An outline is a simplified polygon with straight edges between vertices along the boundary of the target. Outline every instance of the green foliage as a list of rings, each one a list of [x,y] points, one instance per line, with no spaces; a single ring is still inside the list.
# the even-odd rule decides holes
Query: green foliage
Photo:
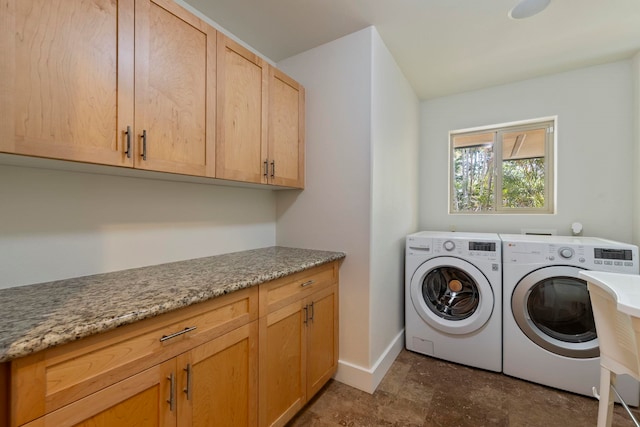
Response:
[[[543,208],[545,202],[544,197],[545,171],[543,158],[533,158],[529,159],[511,160],[503,162],[503,186],[502,190],[503,206],[509,208]]]
[[[489,212],[495,210],[497,190],[494,175],[494,155],[492,145],[460,148],[454,150],[454,187],[453,210],[460,212]],[[544,158],[524,159],[503,161],[502,168],[503,175],[502,184],[502,206],[506,208],[544,208],[545,182]]]
[[[455,191],[454,204],[454,211],[470,211],[474,212],[491,211],[495,204],[495,194],[493,150],[491,145],[485,146],[461,148],[455,150],[454,166],[454,174],[455,178],[454,187]]]

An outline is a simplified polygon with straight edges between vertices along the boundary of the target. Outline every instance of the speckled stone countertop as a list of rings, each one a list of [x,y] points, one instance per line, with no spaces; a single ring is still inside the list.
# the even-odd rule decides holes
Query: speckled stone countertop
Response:
[[[0,289],[0,362],[6,361],[151,317],[298,272],[322,264],[344,258],[344,253],[280,247],[265,248],[115,272],[4,289]]]

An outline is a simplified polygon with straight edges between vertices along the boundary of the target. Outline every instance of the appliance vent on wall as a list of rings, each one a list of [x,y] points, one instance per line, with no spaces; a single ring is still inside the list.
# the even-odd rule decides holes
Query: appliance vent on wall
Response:
[[[557,230],[555,229],[521,229],[521,234],[528,235],[557,235]]]

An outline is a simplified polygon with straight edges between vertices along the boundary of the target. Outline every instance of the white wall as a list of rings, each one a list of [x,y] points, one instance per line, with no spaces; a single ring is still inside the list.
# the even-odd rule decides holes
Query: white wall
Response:
[[[634,103],[633,110],[633,123],[634,127],[633,144],[633,176],[632,174],[633,188],[632,196],[633,202],[633,243],[640,246],[640,51],[632,59],[632,70],[633,92]]]
[[[275,245],[276,199],[273,191],[180,182],[176,182],[12,166],[0,164],[0,288],[74,277]],[[258,55],[257,51],[183,0],[176,0],[177,3]]]
[[[277,65],[304,85],[307,92],[306,187],[303,193],[277,193],[277,244],[344,251],[348,254],[341,269],[340,308],[340,362],[337,379],[372,393],[394,356],[393,349],[404,344],[402,333],[403,323],[403,263],[401,241],[408,230],[413,231],[416,223],[415,164],[417,145],[418,101],[374,28],[370,27],[283,61]]]
[[[80,276],[275,245],[275,197],[272,191],[234,188],[190,183],[175,182],[0,165],[0,288]]]
[[[420,216],[419,227],[423,229],[520,233],[522,228],[553,228],[560,234],[570,234],[570,224],[576,220],[584,225],[584,235],[597,236],[628,242],[632,241],[633,173],[633,122],[632,67],[630,61],[622,61],[441,98],[424,101],[421,106],[420,197]],[[448,197],[448,132],[452,130],[558,115],[557,134],[557,213],[553,215],[449,215],[447,211]]]
[[[371,37],[369,28],[282,61],[278,66],[302,84],[306,90],[306,179],[304,192],[277,193],[277,245],[344,251],[348,254],[341,267],[340,310],[340,360],[360,366],[369,367],[369,269],[370,249],[369,245],[371,174],[370,155],[371,53]]]
[[[206,15],[190,3],[198,4],[198,1],[182,0],[175,0],[173,1],[217,30],[244,47],[264,59],[271,64],[275,64],[273,61],[236,36],[210,17]]]
[[[370,360],[374,363],[384,355],[389,344],[398,338],[399,332],[404,331],[404,263],[405,236],[417,230],[417,206],[418,188],[417,165],[419,118],[419,100],[377,32],[372,31],[373,42],[371,128],[372,164],[370,289]],[[404,347],[404,337],[402,333],[398,340]]]

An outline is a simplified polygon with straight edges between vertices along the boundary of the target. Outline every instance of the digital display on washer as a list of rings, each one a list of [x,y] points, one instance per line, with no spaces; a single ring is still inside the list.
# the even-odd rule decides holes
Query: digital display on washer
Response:
[[[594,248],[594,258],[597,259],[627,260],[632,260],[632,251],[627,249],[614,249],[598,248]]]
[[[470,241],[469,244],[469,250],[474,251],[480,251],[495,252],[496,250],[496,243],[494,242],[478,242]]]

